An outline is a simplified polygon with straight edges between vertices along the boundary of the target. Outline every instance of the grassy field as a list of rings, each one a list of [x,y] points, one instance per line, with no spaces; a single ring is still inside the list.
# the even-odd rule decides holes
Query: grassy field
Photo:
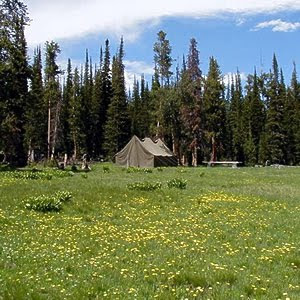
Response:
[[[300,299],[300,168],[238,168],[178,168],[154,169],[152,173],[140,172],[129,173],[115,166],[97,164],[89,174],[65,172],[66,176],[47,175],[38,179],[32,179],[4,171],[0,172],[0,299],[224,299]],[[53,194],[58,191],[72,192],[72,200],[62,204],[62,210],[58,212],[41,213],[26,209],[25,204],[28,197]],[[152,183],[161,182],[161,188],[154,191],[140,191],[128,188],[128,184],[145,181]],[[186,189],[169,188],[166,182],[175,178],[187,180]]]

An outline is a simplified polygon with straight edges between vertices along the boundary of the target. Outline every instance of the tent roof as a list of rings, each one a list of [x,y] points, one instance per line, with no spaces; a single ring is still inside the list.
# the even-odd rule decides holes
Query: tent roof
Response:
[[[150,138],[146,138],[141,141],[142,146],[149,152],[153,155],[156,156],[174,156],[174,155],[160,139],[158,141],[154,142]]]

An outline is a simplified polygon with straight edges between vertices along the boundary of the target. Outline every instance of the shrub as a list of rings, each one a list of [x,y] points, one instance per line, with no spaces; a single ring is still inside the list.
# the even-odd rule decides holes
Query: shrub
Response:
[[[72,196],[72,194],[70,192],[66,191],[60,191],[55,193],[55,197],[56,197],[62,202],[67,202],[71,200]]]
[[[153,170],[149,168],[142,168],[134,167],[131,167],[127,168],[127,173],[153,173]]]
[[[146,181],[144,182],[137,182],[130,184],[127,185],[127,188],[131,190],[149,191],[158,190],[156,189],[161,189],[162,185],[161,182],[157,182],[151,183]]]
[[[78,171],[77,170],[77,167],[74,163],[71,167],[71,171],[74,172]]]
[[[179,178],[175,178],[171,180],[170,180],[167,182],[168,188],[175,188],[182,189],[186,189],[187,184],[187,180],[184,180]]]
[[[103,166],[103,173],[109,173],[110,171],[110,170],[109,166]]]
[[[65,202],[70,201],[72,197],[71,193],[64,191],[60,191],[52,195],[42,195],[28,198],[25,202],[25,208],[41,212],[60,211],[62,208],[62,203]]]
[[[5,176],[10,178],[26,180],[40,180],[38,179],[47,180],[51,180],[53,177],[62,178],[70,176],[69,172],[61,171],[63,170],[51,169],[46,169],[42,171],[36,170],[38,169],[34,169],[31,171],[13,171],[7,172],[6,171]]]
[[[62,206],[62,202],[57,198],[53,196],[39,195],[41,196],[34,197],[30,197],[30,198],[26,200],[25,207],[28,209],[42,212],[59,211],[61,210]]]
[[[157,167],[157,171],[161,172],[165,169],[163,167]]]

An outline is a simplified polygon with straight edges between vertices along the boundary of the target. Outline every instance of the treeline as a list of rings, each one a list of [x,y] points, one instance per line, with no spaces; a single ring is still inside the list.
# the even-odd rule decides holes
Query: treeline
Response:
[[[95,159],[104,158],[109,159],[127,143],[133,134],[142,138],[148,136],[162,138],[173,150],[182,164],[198,165],[204,160],[237,160],[249,165],[267,162],[295,165],[300,163],[300,85],[297,79],[296,66],[294,68],[290,85],[285,84],[283,73],[274,54],[272,68],[268,73],[256,73],[248,75],[244,88],[239,72],[232,76],[226,85],[216,58],[210,57],[208,72],[205,76],[199,66],[200,60],[196,39],[191,39],[187,56],[174,68],[170,43],[164,31],[159,31],[154,48],[154,74],[150,86],[142,75],[140,79],[135,79],[132,91],[126,92],[124,69],[124,44],[122,38],[116,54],[111,57],[109,41],[101,48],[99,61],[94,65],[86,50],[86,60],[82,67],[73,66],[69,58],[67,69],[63,72],[57,64],[57,58],[60,53],[59,45],[54,42],[46,42],[43,55],[40,47],[35,49],[32,65],[28,60],[24,28],[28,21],[26,6],[19,1],[11,0],[3,0],[0,8],[0,150],[7,161],[16,165],[23,165],[43,157],[51,160],[57,155],[66,153],[69,158],[80,158],[84,153]]]

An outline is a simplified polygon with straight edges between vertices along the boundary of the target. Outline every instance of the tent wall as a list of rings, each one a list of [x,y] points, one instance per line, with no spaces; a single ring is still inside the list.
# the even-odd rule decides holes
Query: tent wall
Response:
[[[142,144],[138,138],[137,137],[133,137],[131,141],[125,146],[123,150],[116,154],[116,164],[126,167],[144,167],[142,168],[154,167],[154,156],[146,150],[144,148]]]
[[[130,140],[130,141],[121,151],[116,154],[115,159],[116,164],[126,167],[141,167],[146,168],[164,166],[177,166],[178,164],[176,157],[173,154],[163,143],[160,139],[158,143],[154,143],[150,138],[146,138],[142,141],[135,136]]]
[[[174,166],[178,166],[178,164],[177,159],[173,156],[171,157],[158,156],[154,157],[154,167],[161,167]]]

